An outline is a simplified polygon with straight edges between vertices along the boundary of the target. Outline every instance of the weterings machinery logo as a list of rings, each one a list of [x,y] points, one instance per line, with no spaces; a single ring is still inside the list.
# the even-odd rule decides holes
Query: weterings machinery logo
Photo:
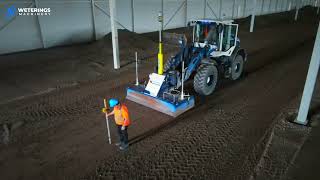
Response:
[[[6,18],[10,19],[11,18],[15,16],[50,16],[51,14],[51,9],[49,8],[16,8],[16,7],[12,5],[13,6],[8,7],[6,13]]]
[[[15,16],[16,12],[16,10],[15,6],[11,6],[7,8],[6,14],[6,18],[9,19]]]

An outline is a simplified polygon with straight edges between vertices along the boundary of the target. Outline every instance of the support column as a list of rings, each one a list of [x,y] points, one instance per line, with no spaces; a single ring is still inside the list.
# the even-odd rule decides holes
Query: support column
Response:
[[[256,8],[257,0],[254,0],[252,13],[251,18],[250,28],[250,32],[253,32],[255,20]]]
[[[261,10],[260,14],[263,14],[264,8],[264,0],[262,0]]]
[[[272,0],[270,0],[268,10],[269,15],[272,11],[271,10]]]
[[[241,11],[241,5],[238,5],[237,16],[237,18],[241,17],[240,13]]]
[[[296,22],[298,20],[299,10],[300,6],[300,2],[299,1],[301,0],[296,0],[296,7],[295,20]]]
[[[291,11],[291,7],[292,5],[291,0],[289,1],[288,10],[289,11]]]
[[[132,28],[131,26],[132,32],[135,32],[135,24],[134,20],[135,22],[134,13],[134,0],[131,0],[131,22]]]
[[[243,17],[246,17],[246,10],[247,0],[244,0],[244,6],[243,13]]]
[[[207,4],[207,0],[204,0],[204,11],[203,18],[206,19],[206,14]]]
[[[97,39],[96,31],[95,18],[95,4],[94,0],[91,0],[92,15],[92,19],[93,31],[93,37],[96,41]]]
[[[189,25],[188,24],[188,0],[185,0],[185,6],[184,4],[185,8],[185,26]]]
[[[222,20],[222,0],[220,0],[219,14],[219,20]]]
[[[118,36],[118,29],[116,21],[116,0],[109,0],[110,14],[111,25],[112,39],[113,55],[114,65],[114,69],[119,69],[120,67],[119,51]]]
[[[232,15],[232,19],[234,19],[235,9],[236,0],[233,0],[233,4]]]
[[[45,40],[43,34],[41,23],[38,15],[37,17],[36,15],[38,24],[40,34],[40,38],[44,49],[45,47],[46,49],[46,45]],[[38,0],[34,0],[35,6],[35,8],[38,8],[39,6]]]
[[[302,97],[298,114],[297,118],[294,122],[304,125],[308,124],[307,123],[307,117],[309,110],[312,97],[316,82],[319,69],[320,65],[320,25],[319,25],[316,39],[310,63],[306,81]]]

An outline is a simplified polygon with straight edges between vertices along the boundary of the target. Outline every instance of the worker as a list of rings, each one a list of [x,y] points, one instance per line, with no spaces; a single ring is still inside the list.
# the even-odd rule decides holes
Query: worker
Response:
[[[110,99],[109,102],[109,107],[114,109],[113,110],[113,111],[109,113],[107,113],[107,109],[105,108],[102,109],[103,113],[105,113],[109,116],[114,115],[115,122],[117,126],[117,130],[119,137],[120,141],[115,145],[119,146],[120,150],[124,150],[128,148],[129,147],[128,140],[128,134],[127,129],[128,131],[128,126],[130,125],[130,121],[128,109],[126,105],[120,103],[119,100],[115,99]]]
[[[205,42],[207,42],[209,44],[214,44],[218,41],[217,40],[218,35],[217,30],[215,25],[212,25],[211,24],[210,29],[205,38]]]

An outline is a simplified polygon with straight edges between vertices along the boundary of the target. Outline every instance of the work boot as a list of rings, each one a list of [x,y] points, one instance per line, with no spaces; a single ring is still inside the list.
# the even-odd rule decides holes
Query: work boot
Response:
[[[129,144],[123,144],[120,146],[120,150],[126,150],[129,146]]]

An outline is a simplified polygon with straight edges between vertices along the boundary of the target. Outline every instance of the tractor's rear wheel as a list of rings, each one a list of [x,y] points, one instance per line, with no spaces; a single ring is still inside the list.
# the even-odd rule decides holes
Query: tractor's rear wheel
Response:
[[[239,53],[232,62],[231,65],[231,77],[230,75],[231,80],[236,80],[240,78],[243,72],[244,65],[244,61],[242,56]]]
[[[200,66],[200,67],[194,78],[194,90],[201,95],[208,95],[212,94],[216,87],[218,80],[218,70],[216,66],[212,65],[207,65],[205,66]]]

